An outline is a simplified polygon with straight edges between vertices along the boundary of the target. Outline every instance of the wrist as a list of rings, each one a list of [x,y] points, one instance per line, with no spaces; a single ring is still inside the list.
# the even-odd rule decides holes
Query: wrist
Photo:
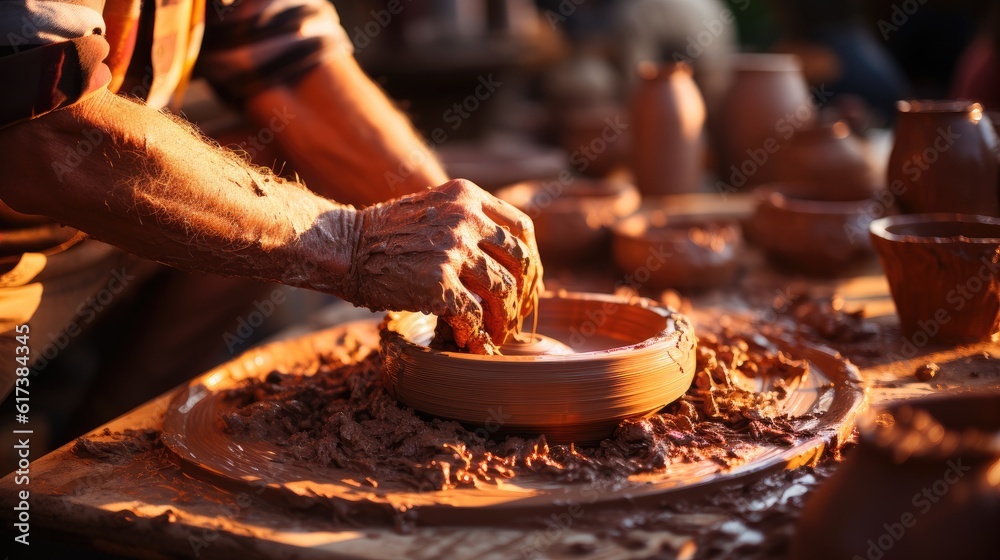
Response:
[[[300,234],[294,245],[295,249],[294,262],[284,274],[281,282],[332,294],[352,302],[356,302],[358,289],[356,278],[355,256],[361,233],[362,212],[349,205],[340,205],[321,198],[326,203],[317,213],[311,225]]]

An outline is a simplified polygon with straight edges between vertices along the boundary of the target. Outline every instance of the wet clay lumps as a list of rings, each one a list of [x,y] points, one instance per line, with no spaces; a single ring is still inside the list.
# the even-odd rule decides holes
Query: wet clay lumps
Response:
[[[433,490],[491,484],[503,479],[535,478],[566,483],[625,479],[630,475],[662,471],[674,463],[710,459],[731,468],[744,462],[743,450],[756,442],[788,447],[809,433],[797,430],[793,422],[780,413],[779,403],[791,392],[781,388],[809,375],[808,364],[739,339],[709,337],[699,349],[696,382],[678,402],[648,418],[623,421],[613,435],[592,446],[549,445],[544,435],[490,439],[490,430],[422,416],[392,400],[381,384],[381,357],[373,355],[357,363],[325,368],[312,377],[273,372],[262,380],[250,380],[228,393],[234,408],[220,416],[226,432],[234,438],[266,439],[278,443],[283,460],[354,471],[368,485]],[[774,390],[759,392],[752,390],[756,377],[776,377]]]

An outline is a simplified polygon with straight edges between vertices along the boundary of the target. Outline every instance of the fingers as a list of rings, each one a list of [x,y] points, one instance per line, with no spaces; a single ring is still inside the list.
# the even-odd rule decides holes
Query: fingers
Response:
[[[466,265],[460,275],[461,282],[469,291],[480,298],[483,327],[497,345],[503,344],[509,331],[515,327],[520,307],[520,295],[514,275],[495,260],[485,255],[479,255]]]
[[[492,221],[509,230],[512,235],[520,242],[519,246],[521,254],[522,267],[519,289],[522,304],[521,314],[526,315],[532,311],[531,300],[535,294],[543,291],[541,262],[534,235],[534,226],[530,219],[523,213],[510,204],[491,196],[485,196],[483,202],[483,212]],[[503,258],[491,253],[493,257],[503,262]]]
[[[440,320],[444,320],[451,328],[455,343],[461,348],[467,348],[471,353],[492,355],[496,353],[496,347],[490,343],[490,338],[483,326],[483,308],[472,294],[459,281],[456,275],[451,281],[448,310],[440,316]]]
[[[519,293],[523,292],[524,286],[524,277],[531,263],[530,256],[530,251],[522,241],[511,234],[505,227],[494,225],[492,235],[485,235],[479,243],[479,248],[490,257],[491,257],[512,273],[515,279]]]
[[[511,204],[487,194],[483,197],[482,208],[485,215],[497,224],[504,226],[514,235],[531,247],[535,247],[534,228],[530,218]]]

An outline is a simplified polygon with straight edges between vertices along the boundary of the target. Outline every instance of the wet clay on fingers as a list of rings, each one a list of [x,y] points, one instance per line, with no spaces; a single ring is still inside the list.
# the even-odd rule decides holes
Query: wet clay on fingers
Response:
[[[542,270],[531,222],[522,212],[486,193],[468,181],[456,180],[437,188],[364,209],[361,213],[358,239],[352,266],[353,292],[348,298],[374,310],[417,311],[440,316],[451,328],[451,334],[458,347],[479,354],[495,354],[511,333],[519,333],[523,319],[534,310],[534,301],[542,288]]]

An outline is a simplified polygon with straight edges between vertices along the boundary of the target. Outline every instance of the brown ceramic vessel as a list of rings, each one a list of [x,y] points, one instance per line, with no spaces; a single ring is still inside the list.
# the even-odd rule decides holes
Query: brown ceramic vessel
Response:
[[[810,197],[815,190],[812,186],[778,185],[757,188],[754,192],[757,202],[756,210],[746,225],[749,238],[778,263],[798,271],[821,276],[841,274],[873,253],[868,237],[868,227],[872,220],[872,200],[816,200]]]
[[[742,247],[742,232],[736,220],[716,219],[693,216],[669,216],[661,211],[644,211],[624,219],[612,228],[612,251],[615,262],[620,270],[645,286],[658,289],[669,288],[684,290],[699,290],[730,285],[739,269],[738,257]]]
[[[889,189],[900,193],[898,198],[901,209],[908,213],[922,213],[945,212],[1000,216],[1000,199],[998,167],[998,139],[991,123],[978,103],[959,101],[912,100],[899,102],[894,145],[889,163],[887,177]]]
[[[586,257],[592,259],[597,255],[607,254],[607,246],[610,238],[609,227],[619,219],[636,211],[640,205],[640,196],[635,187],[626,182],[610,179],[591,179],[569,176],[567,180],[532,181],[516,184],[500,190],[496,193],[497,197],[510,203],[531,217],[535,226],[535,234],[540,253],[546,261],[557,263],[568,263]]]
[[[598,105],[567,109],[560,136],[563,148],[569,154],[570,164],[573,170],[590,177],[605,177],[614,172],[627,166],[631,141],[629,130],[630,124],[623,120],[624,108],[614,103],[603,103]]]
[[[469,179],[479,186],[491,192],[506,185],[522,181],[552,178],[558,177],[568,166],[568,155],[560,149],[510,138],[500,138],[482,142],[449,142],[438,147],[436,152],[443,166],[450,177],[461,177]]]
[[[732,56],[733,81],[723,102],[718,129],[722,135],[721,141],[722,161],[719,172],[720,179],[735,189],[779,181],[778,167],[761,158],[760,153],[768,154],[768,146],[776,146],[798,127],[815,122],[815,113],[808,87],[802,73],[799,59],[793,55],[777,54],[745,53]]]
[[[543,296],[539,303],[537,332],[572,347],[574,355],[490,356],[438,351],[429,348],[437,318],[417,313],[390,313],[382,330],[382,352],[385,362],[385,385],[401,403],[432,415],[478,426],[499,414],[503,419],[495,433],[545,434],[550,442],[589,442],[608,437],[623,419],[649,415],[681,396],[689,387],[694,375],[696,338],[689,319],[646,299],[627,299],[608,295],[563,293]]]
[[[792,560],[816,560],[862,558],[886,560],[928,558],[994,558],[1000,546],[997,523],[1000,518],[1000,392],[990,392],[927,398],[898,403],[883,411],[874,411],[858,423],[861,435],[858,447],[806,504],[790,548]]]
[[[831,123],[820,123],[804,126],[798,130],[786,141],[782,143],[773,155],[775,170],[781,183],[807,185],[811,187],[810,198],[821,200],[853,201],[868,198],[885,183],[878,175],[861,141],[853,135],[845,122],[839,121]]]
[[[638,72],[640,80],[632,101],[630,114],[632,166],[636,186],[643,195],[659,195],[698,192],[701,183],[702,137],[705,120],[705,104],[692,77],[692,69],[684,63],[670,63],[659,65],[647,62],[640,65]]]
[[[870,237],[878,252],[891,289],[903,333],[918,347],[931,342],[941,344],[1000,339],[1000,219],[991,217],[953,214],[919,214],[883,218],[872,222]]]

